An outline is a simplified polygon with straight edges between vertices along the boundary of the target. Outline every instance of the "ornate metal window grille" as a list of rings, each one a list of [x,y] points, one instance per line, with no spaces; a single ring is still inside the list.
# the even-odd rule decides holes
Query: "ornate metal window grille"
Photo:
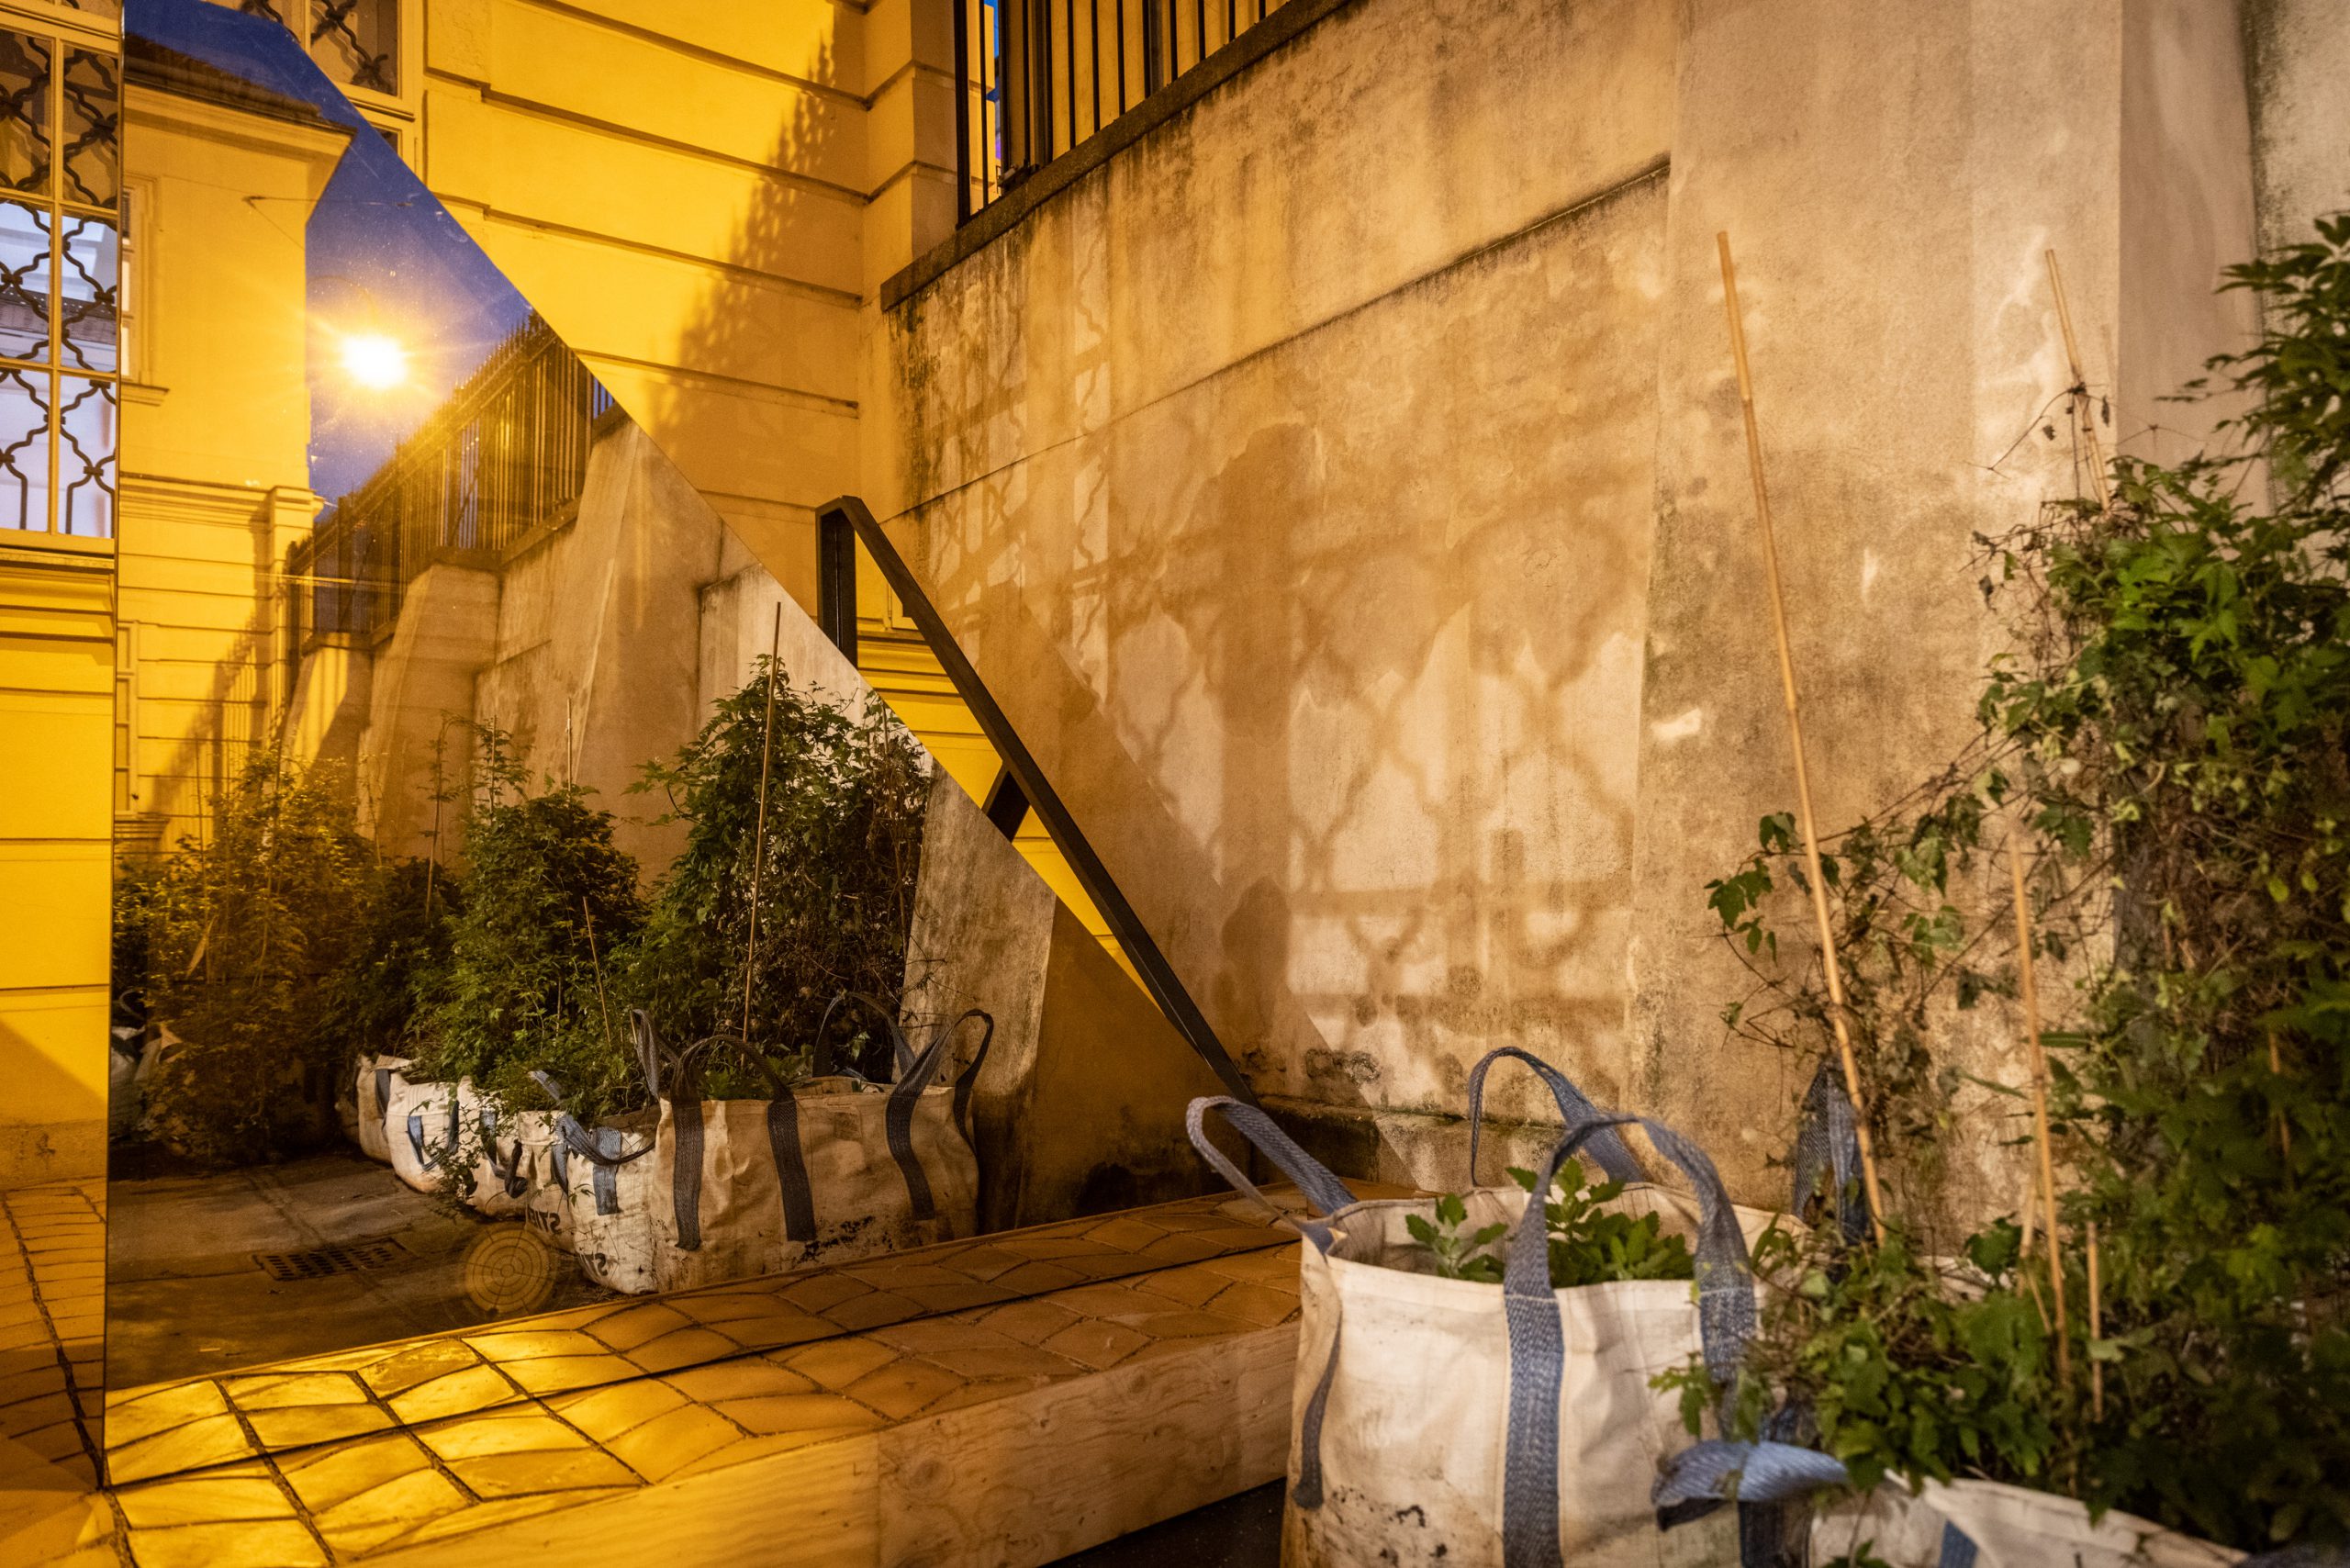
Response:
[[[297,35],[314,62],[336,84],[395,95],[400,91],[398,62],[399,0],[216,0],[219,3],[280,23]]]
[[[0,30],[0,532],[84,539],[109,539],[115,531],[118,420],[120,226],[119,129],[121,69],[118,56],[72,39]]]

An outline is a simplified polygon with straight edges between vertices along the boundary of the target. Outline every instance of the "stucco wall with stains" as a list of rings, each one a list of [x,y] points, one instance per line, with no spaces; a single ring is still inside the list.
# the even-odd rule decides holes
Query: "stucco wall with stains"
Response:
[[[2188,0],[2093,0],[2056,20],[2023,0],[1892,8],[1850,0],[1356,0],[1076,183],[888,313],[869,343],[867,494],[1210,1019],[1261,1092],[1345,1168],[1457,1184],[1466,1066],[1495,1043],[1528,1045],[1603,1100],[1661,1114],[1702,1136],[1744,1196],[1770,1197],[1810,1061],[1729,1039],[1718,1014],[1741,988],[1704,894],[1794,791],[1715,257],[1718,230],[1735,241],[1824,824],[1880,808],[1964,739],[1981,664],[2002,642],[1975,587],[1977,544],[2080,482],[2072,444],[2037,433],[2068,381],[2043,256],[2060,252],[2091,384],[2125,450],[2194,439],[2213,412],[2154,404],[2178,373],[2251,330],[2249,302],[2210,294],[2218,267],[2250,253],[2255,227],[2246,39],[2232,7]],[[1986,1202],[2009,1191],[1988,1096],[1955,1192]],[[1957,1046],[1971,1071],[2014,1073],[2013,1032],[1988,1019]],[[1493,1098],[1499,1117],[1539,1122],[1548,1100],[1516,1075]]]

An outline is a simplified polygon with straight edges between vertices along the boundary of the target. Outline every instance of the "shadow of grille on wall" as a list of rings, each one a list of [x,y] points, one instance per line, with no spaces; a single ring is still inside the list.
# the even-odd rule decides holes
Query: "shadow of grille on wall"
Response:
[[[312,585],[303,642],[326,634],[374,635],[389,632],[408,584],[436,562],[496,568],[513,548],[543,528],[567,520],[579,502],[595,427],[615,406],[609,393],[535,314],[493,353],[367,481],[338,500],[290,557],[289,575]]]
[[[1072,150],[1282,7],[1298,0],[955,0],[954,31],[964,89],[957,98],[958,221],[967,219],[1059,156]]]

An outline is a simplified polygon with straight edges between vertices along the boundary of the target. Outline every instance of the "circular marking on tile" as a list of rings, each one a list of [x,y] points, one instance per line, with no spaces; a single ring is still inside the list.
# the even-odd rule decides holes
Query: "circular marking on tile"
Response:
[[[466,1248],[463,1276],[467,1295],[476,1306],[491,1316],[506,1316],[532,1311],[544,1305],[553,1293],[559,1263],[555,1251],[531,1226],[521,1224],[499,1224],[489,1226]]]

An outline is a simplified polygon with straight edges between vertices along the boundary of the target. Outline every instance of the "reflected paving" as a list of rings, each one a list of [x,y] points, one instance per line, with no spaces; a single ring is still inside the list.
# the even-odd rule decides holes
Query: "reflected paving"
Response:
[[[844,1394],[885,1419],[928,1408],[948,1391],[936,1378],[984,1383],[995,1363],[1030,1376],[1065,1362],[1072,1372],[1113,1364],[1154,1338],[1179,1337],[1192,1316],[1200,1333],[1230,1327],[1205,1305],[1253,1274],[1242,1260],[1291,1243],[1294,1236],[1244,1202],[1202,1198],[954,1242],[876,1259],[656,1297],[605,1304],[124,1393],[107,1404],[108,1473],[118,1485],[409,1428],[508,1410],[529,1431],[532,1416],[591,1403],[609,1386],[725,1363],[734,1376],[750,1357],[786,1372],[773,1397]],[[1293,1284],[1285,1295],[1238,1298],[1255,1318],[1293,1306]],[[801,1388],[800,1356],[830,1375]],[[997,1323],[1054,1327],[1028,1340]],[[1206,1270],[1148,1284],[1140,1278],[1192,1266]],[[919,1356],[928,1370],[890,1371],[902,1355]],[[861,1356],[873,1363],[845,1382],[838,1373]],[[624,1390],[621,1406],[647,1395]],[[1097,1295],[1088,1288],[1131,1285]]]

